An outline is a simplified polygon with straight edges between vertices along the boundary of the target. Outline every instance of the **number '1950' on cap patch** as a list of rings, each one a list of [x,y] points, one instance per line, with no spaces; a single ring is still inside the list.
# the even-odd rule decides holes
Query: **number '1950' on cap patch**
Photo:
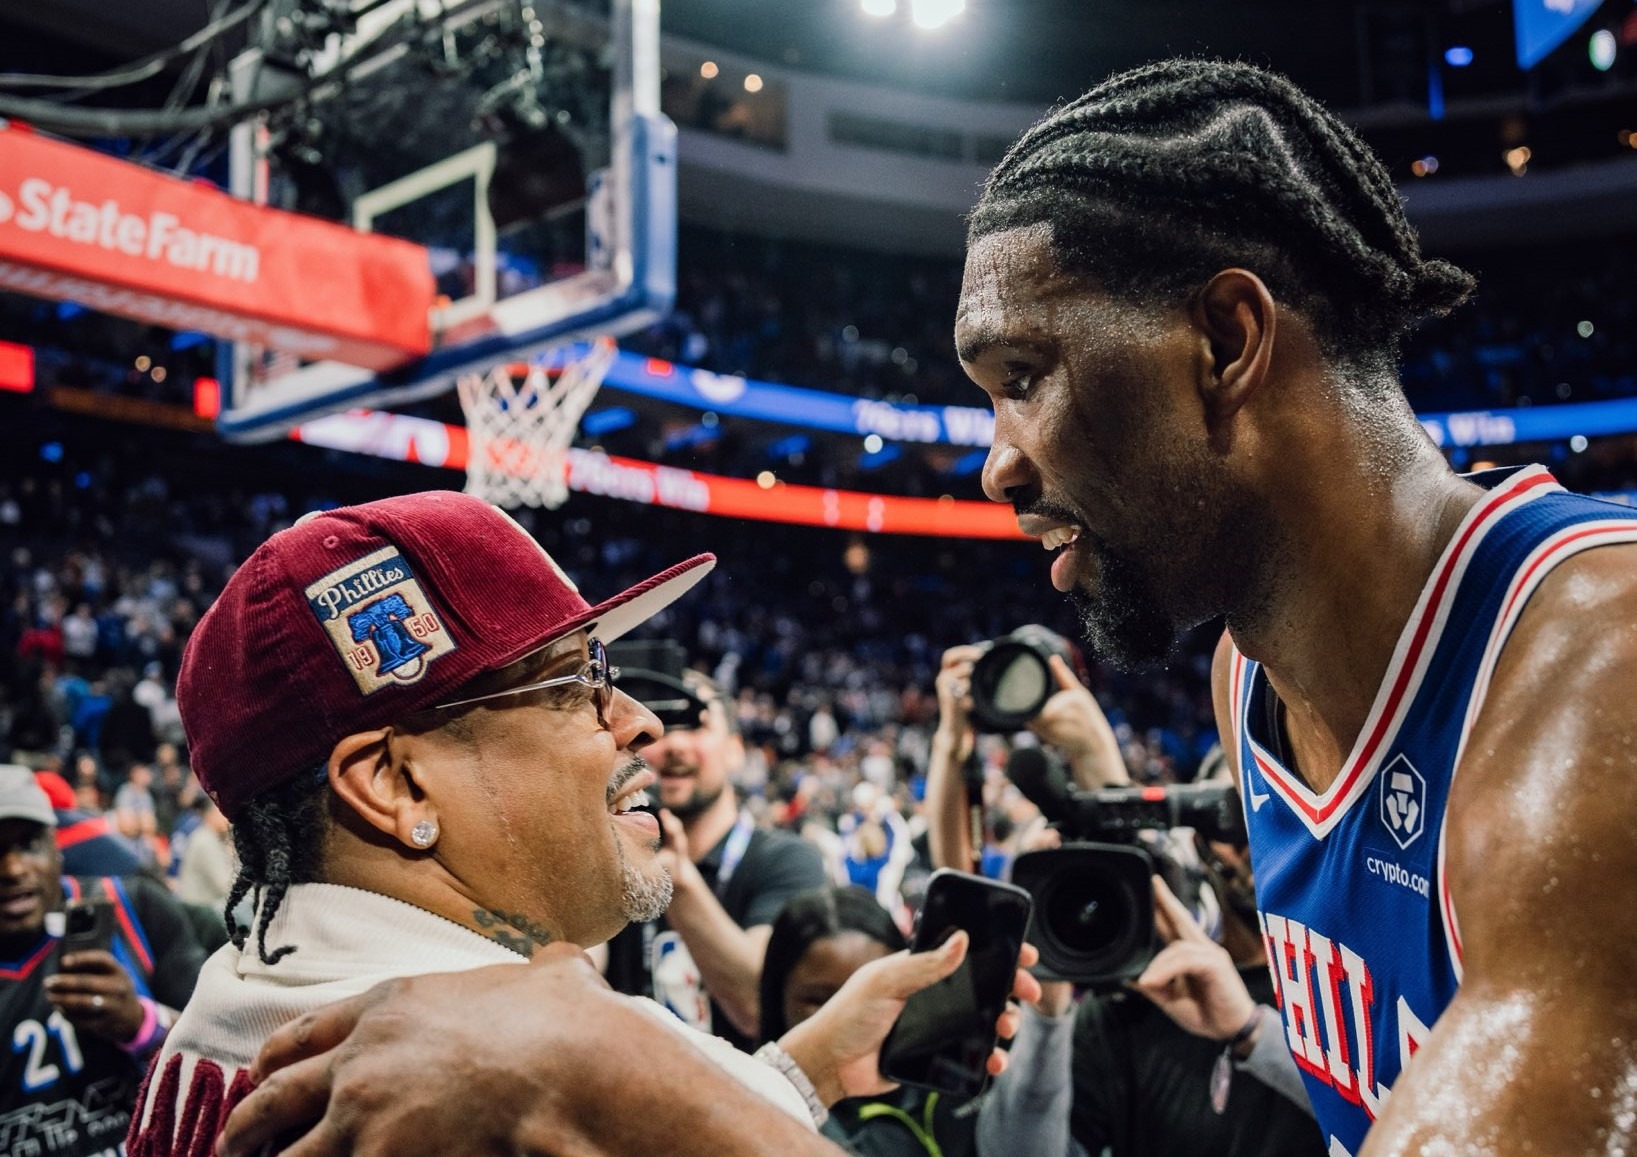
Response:
[[[388,546],[325,576],[304,589],[306,598],[361,692],[368,695],[389,686],[419,682],[434,660],[455,650],[457,646],[426,597],[411,568],[396,547]]]

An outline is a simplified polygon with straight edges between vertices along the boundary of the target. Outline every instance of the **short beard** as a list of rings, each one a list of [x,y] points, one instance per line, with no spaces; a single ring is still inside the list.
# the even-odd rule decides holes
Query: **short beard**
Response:
[[[666,805],[671,814],[677,818],[685,821],[703,813],[715,804],[726,789],[725,783],[709,794],[703,793],[696,787],[691,795],[679,805]]]
[[[1176,654],[1182,630],[1154,596],[1153,585],[1142,580],[1134,566],[1099,543],[1088,544],[1098,560],[1098,587],[1095,599],[1075,585],[1068,596],[1079,617],[1087,644],[1104,660],[1122,671],[1135,671],[1163,666]]]
[[[622,914],[628,923],[642,923],[656,919],[665,913],[671,903],[674,885],[669,873],[657,868],[652,876],[626,858],[623,848],[620,847],[621,899]]]

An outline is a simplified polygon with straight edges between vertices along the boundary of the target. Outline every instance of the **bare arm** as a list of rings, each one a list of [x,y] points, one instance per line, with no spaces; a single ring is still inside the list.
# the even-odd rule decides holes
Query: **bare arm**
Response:
[[[691,1157],[777,1152],[788,1157],[834,1157],[840,1150],[710,1062],[680,1034],[610,990],[572,947],[552,945],[526,967],[511,965],[390,982],[352,1000],[306,1015],[275,1033],[257,1064],[260,1086],[232,1115],[216,1149],[225,1157],[250,1157],[267,1144],[307,1131],[283,1150],[293,1157],[417,1157],[422,1154],[504,1152],[531,1156],[671,1153]],[[630,1111],[635,1096],[644,1108]]]
[[[970,705],[969,685],[972,665],[981,650],[972,646],[957,646],[945,651],[936,684],[940,712],[939,723],[932,740],[928,764],[926,790],[929,848],[934,867],[974,871],[974,845],[971,832],[968,795],[962,768],[976,741],[968,716]]]
[[[1487,1154],[1627,1152],[1637,1138],[1637,1007],[1630,981],[1637,969],[1637,909],[1632,893],[1637,864],[1637,547],[1598,548],[1562,564],[1538,589],[1504,650],[1456,777],[1447,814],[1446,872],[1463,948],[1462,988],[1399,1080],[1362,1153],[1372,1157],[1433,1153]]]

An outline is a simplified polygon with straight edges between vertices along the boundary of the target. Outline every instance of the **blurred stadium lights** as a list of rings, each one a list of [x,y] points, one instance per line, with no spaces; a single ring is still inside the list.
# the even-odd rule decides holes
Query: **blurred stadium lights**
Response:
[[[861,9],[868,16],[880,18],[891,17],[897,10],[897,0],[861,0]]]
[[[863,442],[863,446],[866,453],[871,454],[879,453],[883,449],[884,442],[880,435],[872,433],[866,436]]]
[[[1444,55],[1445,62],[1452,68],[1465,68],[1472,64],[1474,57],[1473,51],[1469,46],[1457,45],[1447,49]]]
[[[949,23],[963,12],[966,5],[964,0],[911,0],[912,21],[920,28],[930,30],[939,28]]]
[[[714,61],[706,60],[700,66],[700,73],[701,77],[708,80],[713,79],[718,75],[719,67]]]
[[[762,77],[758,74],[754,73],[748,73],[744,79],[743,86],[746,92],[753,94],[761,91],[764,84]]]
[[[963,477],[972,475],[981,471],[987,459],[987,451],[981,449],[970,452],[959,459],[950,466],[947,472],[950,476]]]
[[[1593,68],[1605,73],[1613,67],[1618,53],[1618,45],[1615,33],[1608,29],[1600,29],[1593,33],[1588,42],[1588,55]]]

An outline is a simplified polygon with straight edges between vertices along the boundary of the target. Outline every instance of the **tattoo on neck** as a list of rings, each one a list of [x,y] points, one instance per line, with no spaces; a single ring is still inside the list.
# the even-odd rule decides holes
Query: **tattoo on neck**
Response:
[[[473,911],[474,922],[499,944],[525,957],[531,957],[536,950],[552,942],[554,938],[550,932],[522,913],[511,913],[490,909],[478,909]]]

